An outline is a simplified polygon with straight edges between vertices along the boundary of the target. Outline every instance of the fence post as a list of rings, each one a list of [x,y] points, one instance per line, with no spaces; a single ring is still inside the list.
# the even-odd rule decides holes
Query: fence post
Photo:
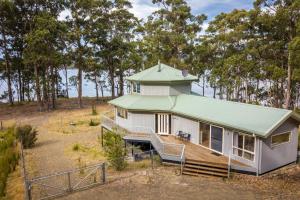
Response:
[[[72,191],[71,180],[71,176],[70,172],[67,173],[68,181],[68,191],[71,192]]]
[[[104,184],[106,181],[106,174],[105,167],[105,163],[103,163],[102,166],[102,180]]]
[[[154,168],[153,163],[154,165],[153,158],[153,150],[150,150],[151,163],[152,169],[153,171]]]

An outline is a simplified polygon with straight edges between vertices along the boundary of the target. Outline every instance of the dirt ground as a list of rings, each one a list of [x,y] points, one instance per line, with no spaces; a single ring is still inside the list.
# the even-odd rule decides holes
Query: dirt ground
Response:
[[[300,199],[300,164],[289,166],[260,177],[245,175],[234,174],[231,179],[210,178],[183,176],[178,176],[176,172],[178,169],[174,167],[159,166],[153,170],[139,166],[123,172],[119,175],[126,178],[121,178],[104,185],[87,190],[75,193],[61,198],[62,199],[144,199],[148,200],[155,199]],[[97,103],[97,109],[98,115],[92,115],[91,108],[91,104],[96,103],[90,100],[85,101],[85,108],[81,109],[76,109],[76,102],[72,100],[65,102],[60,102],[59,107],[56,111],[46,112],[41,113],[36,111],[36,106],[33,104],[11,107],[0,105],[0,118],[6,126],[13,124],[32,124],[38,131],[38,139],[34,148],[25,151],[26,164],[29,172],[30,177],[34,177],[77,167],[83,164],[97,163],[106,159],[99,144],[99,136],[100,130],[99,126],[89,126],[90,119],[98,123],[100,119],[99,114],[111,110],[111,107],[104,103]],[[19,169],[10,176],[7,189],[9,199],[22,199],[22,181]],[[79,150],[74,151],[74,145],[80,146]],[[108,177],[111,175],[109,171]]]

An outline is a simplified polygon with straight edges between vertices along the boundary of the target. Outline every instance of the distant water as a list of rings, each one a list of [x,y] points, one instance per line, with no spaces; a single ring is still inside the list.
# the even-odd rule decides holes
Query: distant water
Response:
[[[96,95],[95,87],[95,83],[89,79],[85,79],[85,73],[83,73],[83,96],[86,97],[95,97]],[[198,84],[193,83],[192,86],[192,91],[201,95],[202,95],[202,87],[199,86],[199,85],[203,86],[201,82]],[[68,88],[69,96],[70,97],[77,97],[78,94],[75,86],[70,86],[70,83],[69,85],[69,90]],[[3,91],[7,91],[7,85],[6,81],[0,80],[0,96],[5,92]],[[69,78],[73,76],[77,76],[78,69],[67,69],[68,77]],[[213,95],[213,89],[206,85],[205,90],[205,96],[212,97]],[[64,84],[65,82],[65,70],[61,70],[60,69],[59,74],[62,79],[62,83]],[[106,88],[104,88],[104,96],[109,96],[111,95],[111,91],[109,86]],[[17,100],[17,94],[16,89],[17,88],[13,87],[14,93],[14,98],[16,102]],[[125,85],[124,92],[127,93],[127,89]],[[60,88],[65,89],[65,87],[63,84]],[[99,87],[99,96],[101,96],[101,92]],[[1,102],[5,102],[8,100],[0,100]],[[106,79],[106,85],[109,85],[107,81]],[[116,89],[115,92],[117,92]]]

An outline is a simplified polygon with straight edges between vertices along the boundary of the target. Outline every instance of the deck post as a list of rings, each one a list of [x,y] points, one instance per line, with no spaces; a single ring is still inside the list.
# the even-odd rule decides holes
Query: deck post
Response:
[[[105,183],[106,182],[106,178],[105,165],[105,161],[102,165],[102,182]]]
[[[153,158],[153,152],[154,151],[150,150],[151,163],[152,169],[153,170],[154,168],[153,163],[154,165]]]

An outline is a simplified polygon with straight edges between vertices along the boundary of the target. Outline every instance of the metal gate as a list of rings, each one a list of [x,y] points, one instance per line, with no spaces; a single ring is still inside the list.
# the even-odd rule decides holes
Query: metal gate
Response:
[[[56,173],[51,174],[31,179],[27,181],[28,199],[48,199],[60,196],[65,195],[72,192],[89,188],[100,184],[104,184],[106,182],[106,178],[105,163],[98,164],[84,167],[62,172]]]

